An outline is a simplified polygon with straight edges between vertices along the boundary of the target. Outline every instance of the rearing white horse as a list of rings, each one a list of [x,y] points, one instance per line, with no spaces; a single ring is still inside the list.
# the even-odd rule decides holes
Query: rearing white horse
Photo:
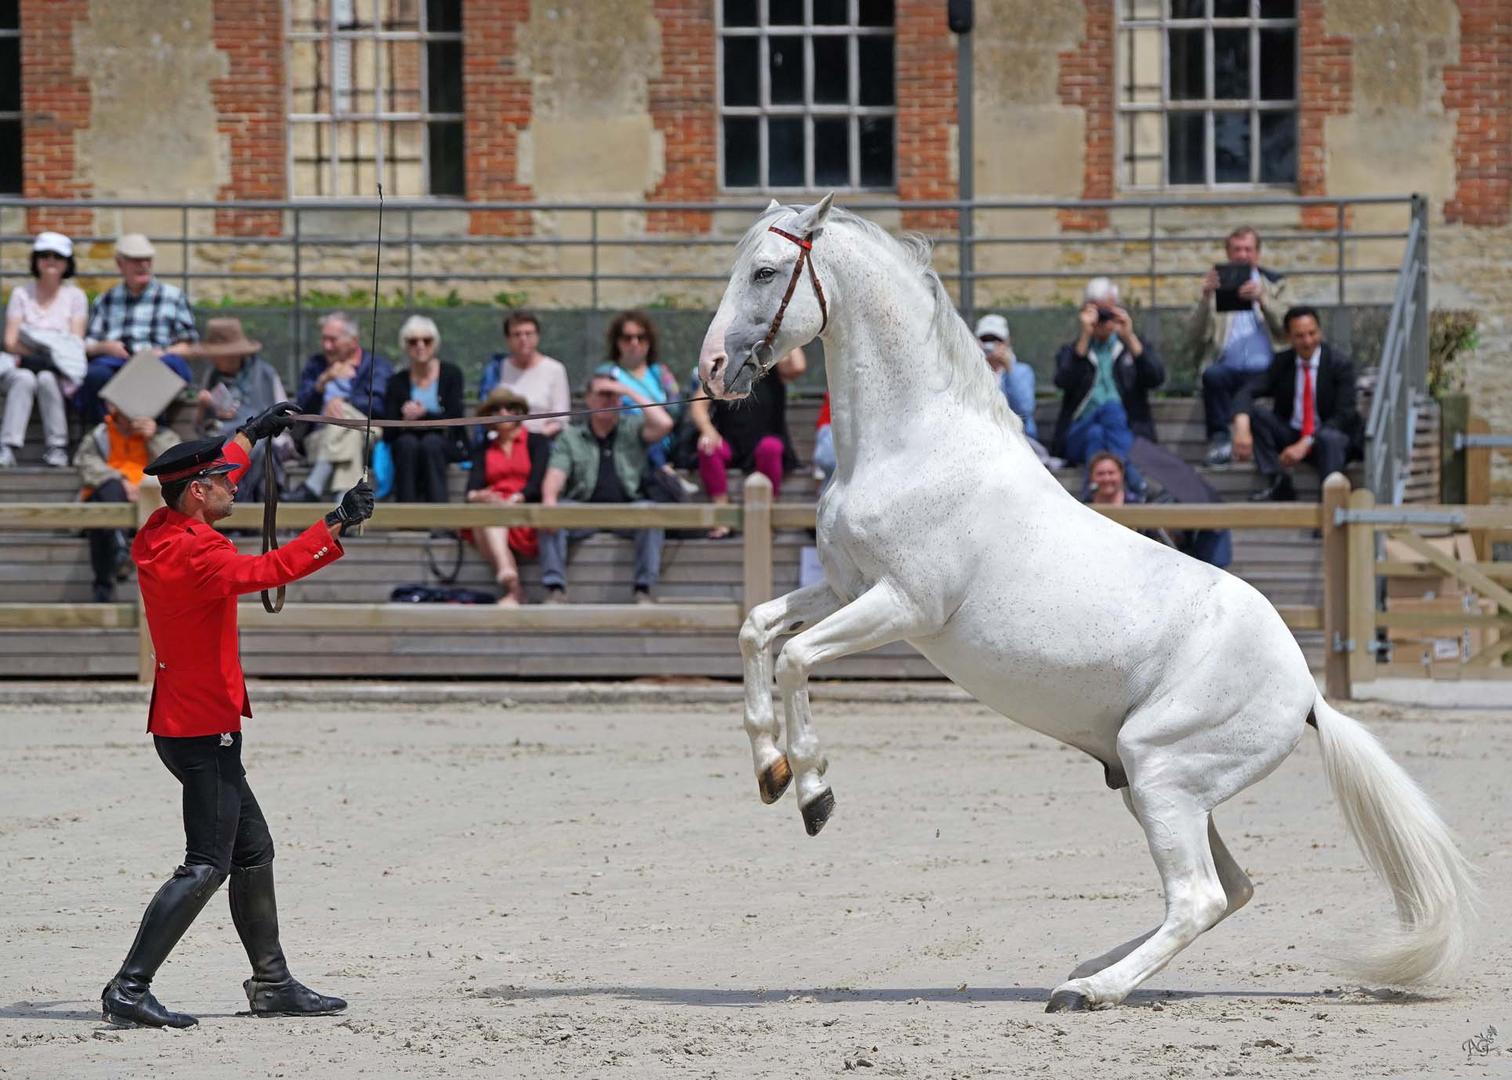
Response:
[[[1036,459],[929,261],[926,243],[896,241],[876,225],[831,206],[832,196],[807,209],[771,205],[740,243],[729,285],[704,343],[699,372],[708,394],[737,399],[784,353],[823,337],[838,469],[818,509],[818,550],[827,581],[755,607],[740,633],[745,683],[745,722],[763,801],[776,802],[793,778],[807,831],[816,834],[834,809],[826,762],[811,717],[806,681],[817,664],[903,639],[986,706],[1098,759],[1146,833],[1165,891],[1165,916],[1156,928],[1080,965],[1051,995],[1049,1011],[1115,1005],[1205,931],[1249,901],[1253,886],[1217,835],[1212,810],[1272,771],[1314,725],[1327,777],[1365,859],[1392,890],[1401,926],[1360,959],[1364,975],[1393,985],[1446,977],[1465,956],[1476,906],[1474,874],[1426,796],[1362,726],[1323,701],[1298,645],[1271,604],[1247,583],[1116,524],[1075,501]],[[786,750],[772,708],[772,645],[792,633],[774,666],[786,718]]]

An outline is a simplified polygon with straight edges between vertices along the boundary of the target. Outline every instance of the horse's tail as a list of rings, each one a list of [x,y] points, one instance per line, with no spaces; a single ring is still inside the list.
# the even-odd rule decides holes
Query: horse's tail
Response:
[[[1358,961],[1361,976],[1389,985],[1445,980],[1469,957],[1480,904],[1476,874],[1427,796],[1360,723],[1329,706],[1319,694],[1313,709],[1324,770],[1350,831],[1369,865],[1391,889],[1401,926],[1363,949]]]

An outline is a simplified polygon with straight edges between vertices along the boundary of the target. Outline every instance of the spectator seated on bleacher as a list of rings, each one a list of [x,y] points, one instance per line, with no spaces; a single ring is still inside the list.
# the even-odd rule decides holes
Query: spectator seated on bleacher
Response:
[[[197,356],[209,362],[199,380],[195,427],[202,438],[234,431],[249,420],[285,400],[284,384],[275,369],[259,356],[261,343],[247,338],[239,318],[219,317],[209,319]],[[250,453],[250,464],[237,484],[236,500],[259,502],[264,500],[264,456],[271,451],[274,455],[275,477],[280,491],[285,484],[281,460],[293,451],[293,440],[286,431],[275,438],[257,440]]]
[[[463,375],[458,365],[439,359],[440,334],[436,324],[426,316],[411,315],[400,330],[400,344],[410,363],[393,375],[388,385],[387,418],[397,420],[458,419],[463,415]],[[450,462],[465,460],[468,453],[464,427],[436,429],[384,428],[384,438],[393,453],[395,498],[400,502],[449,502],[447,472]]]
[[[767,377],[754,382],[749,397],[735,401],[693,401],[689,407],[698,432],[698,469],[706,491],[714,504],[729,503],[727,470],[732,465],[746,474],[759,471],[771,481],[774,499],[780,494],[784,474],[798,468],[800,463],[790,436],[786,417],[787,386],[806,371],[806,359],[802,349],[794,349],[776,363],[775,378]],[[719,540],[730,535],[728,527],[720,526],[711,530],[708,537]]]
[[[1201,378],[1208,449],[1205,463],[1216,466],[1226,464],[1232,459],[1231,428],[1234,403],[1242,388],[1253,377],[1266,373],[1274,352],[1287,346],[1283,315],[1291,304],[1290,285],[1283,276],[1259,265],[1261,241],[1254,227],[1240,226],[1231,232],[1225,242],[1227,266],[1210,268],[1201,278],[1201,291],[1188,328]],[[1224,278],[1239,283],[1232,291],[1224,288]]]
[[[529,401],[531,413],[564,413],[570,409],[571,394],[566,368],[558,360],[539,352],[540,326],[537,316],[527,311],[514,311],[504,318],[503,328],[510,352],[494,355],[483,367],[479,388],[479,398],[484,400],[497,385],[508,386]],[[554,438],[567,423],[564,417],[525,421],[528,430]]]
[[[499,424],[485,430],[483,441],[474,448],[466,498],[469,503],[504,504],[541,501],[541,490],[551,452],[551,441],[547,436],[525,430],[520,419],[530,411],[527,400],[508,387],[496,387],[477,408],[477,416],[499,416]],[[489,562],[501,591],[498,604],[515,606],[524,599],[516,557],[533,558],[540,552],[536,529],[526,526],[492,526],[466,530],[466,536]]]
[[[158,349],[161,361],[188,384],[192,381],[192,373],[184,357],[175,353],[175,346],[197,343],[199,336],[187,297],[179,288],[153,278],[155,250],[145,234],[132,233],[119,236],[115,246],[115,262],[123,280],[96,299],[86,334],[86,351],[91,360],[83,383],[75,397],[75,405],[86,423],[96,423],[105,415],[98,392],[139,349]]]
[[[1296,306],[1285,312],[1284,321],[1291,347],[1275,356],[1268,370],[1245,385],[1236,401],[1232,435],[1235,460],[1244,461],[1252,455],[1266,487],[1251,496],[1252,501],[1290,501],[1297,498],[1291,472],[1303,461],[1313,465],[1321,479],[1345,468],[1347,461],[1363,454],[1363,425],[1356,403],[1355,369],[1349,358],[1323,342],[1317,310],[1307,306]],[[1257,398],[1271,398],[1270,409],[1255,403]]]
[[[1113,451],[1128,470],[1128,486],[1140,491],[1144,484],[1136,469],[1129,469],[1128,454],[1136,434],[1156,443],[1157,439],[1148,394],[1164,382],[1165,371],[1154,349],[1139,338],[1129,314],[1119,303],[1117,286],[1105,276],[1091,279],[1084,292],[1085,301],[1078,314],[1080,326],[1076,340],[1061,347],[1056,356],[1055,385],[1064,392],[1050,452],[1072,464],[1085,464],[1099,451]]]
[[[89,306],[83,290],[65,280],[74,276],[76,267],[70,238],[55,232],[42,232],[35,238],[29,263],[33,280],[13,289],[7,308],[0,365],[0,392],[6,400],[0,427],[0,467],[14,466],[35,404],[41,416],[45,446],[42,460],[46,466],[67,467],[68,427],[64,400],[85,376],[83,336]]]
[[[627,384],[635,387],[648,399],[660,403],[678,400],[677,379],[668,366],[659,361],[656,329],[648,315],[636,309],[617,313],[609,323],[606,335],[606,360],[598,369]],[[670,483],[681,484],[672,467],[672,452],[675,433],[670,433],[648,447],[649,466],[666,474]],[[685,407],[681,405],[666,405],[675,427],[684,415]],[[635,404],[627,398],[620,403],[627,407]]]
[[[647,399],[638,389],[596,372],[589,379],[585,394],[586,409],[612,409],[624,395],[641,407],[639,416],[614,412],[594,412],[561,431],[553,444],[547,472],[542,484],[542,504],[549,506],[565,503],[621,504],[638,501],[644,486],[647,467],[647,447],[672,431],[672,419],[665,408]],[[547,590],[546,603],[558,603],[566,601],[568,543],[594,534],[594,529],[544,529],[538,530],[542,581]],[[651,591],[659,578],[664,532],[661,528],[610,530],[635,541],[634,599],[640,603],[652,603]]]
[[[1010,408],[1023,422],[1024,432],[1030,439],[1038,440],[1038,432],[1034,413],[1036,400],[1036,379],[1034,369],[1027,364],[1019,362],[1011,344],[1009,325],[1005,317],[998,314],[987,314],[977,322],[976,334],[987,361]]]
[[[387,360],[361,348],[359,325],[344,312],[331,312],[321,320],[321,352],[309,358],[300,375],[297,403],[301,412],[356,420],[383,417],[391,369]],[[357,483],[363,476],[365,433],[360,429],[321,425],[313,427],[304,437],[304,452],[312,467],[302,486],[285,497],[293,501],[322,501],[331,487],[343,492]]]
[[[145,467],[163,452],[180,441],[171,428],[160,427],[152,417],[129,418],[113,405],[107,405],[107,417],[83,437],[75,453],[74,462],[81,480],[80,500],[87,502],[134,503],[137,499]],[[113,600],[115,585],[129,558],[125,529],[87,529],[93,580],[93,601],[107,604]]]

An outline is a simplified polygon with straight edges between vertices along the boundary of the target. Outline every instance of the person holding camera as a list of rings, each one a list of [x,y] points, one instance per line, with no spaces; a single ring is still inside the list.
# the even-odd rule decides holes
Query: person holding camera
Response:
[[[1148,397],[1149,391],[1163,384],[1166,372],[1154,349],[1138,337],[1128,311],[1119,305],[1118,287],[1108,278],[1099,276],[1088,283],[1078,315],[1079,331],[1076,340],[1059,348],[1053,383],[1064,392],[1050,452],[1073,464],[1084,464],[1100,451],[1113,452],[1128,468],[1128,480],[1135,490],[1142,488],[1142,480],[1127,461],[1135,436],[1158,442]]]
[[[1234,229],[1225,240],[1227,263],[1213,266],[1201,278],[1201,293],[1189,322],[1189,339],[1195,343],[1197,365],[1200,370],[1208,446],[1206,465],[1226,465],[1234,458],[1230,431],[1236,399],[1247,382],[1269,370],[1274,353],[1288,346],[1284,315],[1293,302],[1289,284],[1283,276],[1259,265],[1261,242],[1255,228],[1245,225]]]

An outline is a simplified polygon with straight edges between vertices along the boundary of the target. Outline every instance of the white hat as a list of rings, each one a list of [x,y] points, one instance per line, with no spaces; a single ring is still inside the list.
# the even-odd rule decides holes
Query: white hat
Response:
[[[1010,338],[1009,325],[1005,317],[999,314],[986,314],[978,321],[975,332],[978,338],[991,336],[1007,342]]]
[[[33,253],[53,253],[69,259],[73,256],[73,245],[69,237],[60,233],[51,231],[45,231],[38,234],[34,241],[32,249]]]
[[[115,247],[116,255],[126,258],[153,258],[155,254],[155,249],[145,234],[138,233],[128,233],[120,236],[116,242]]]

